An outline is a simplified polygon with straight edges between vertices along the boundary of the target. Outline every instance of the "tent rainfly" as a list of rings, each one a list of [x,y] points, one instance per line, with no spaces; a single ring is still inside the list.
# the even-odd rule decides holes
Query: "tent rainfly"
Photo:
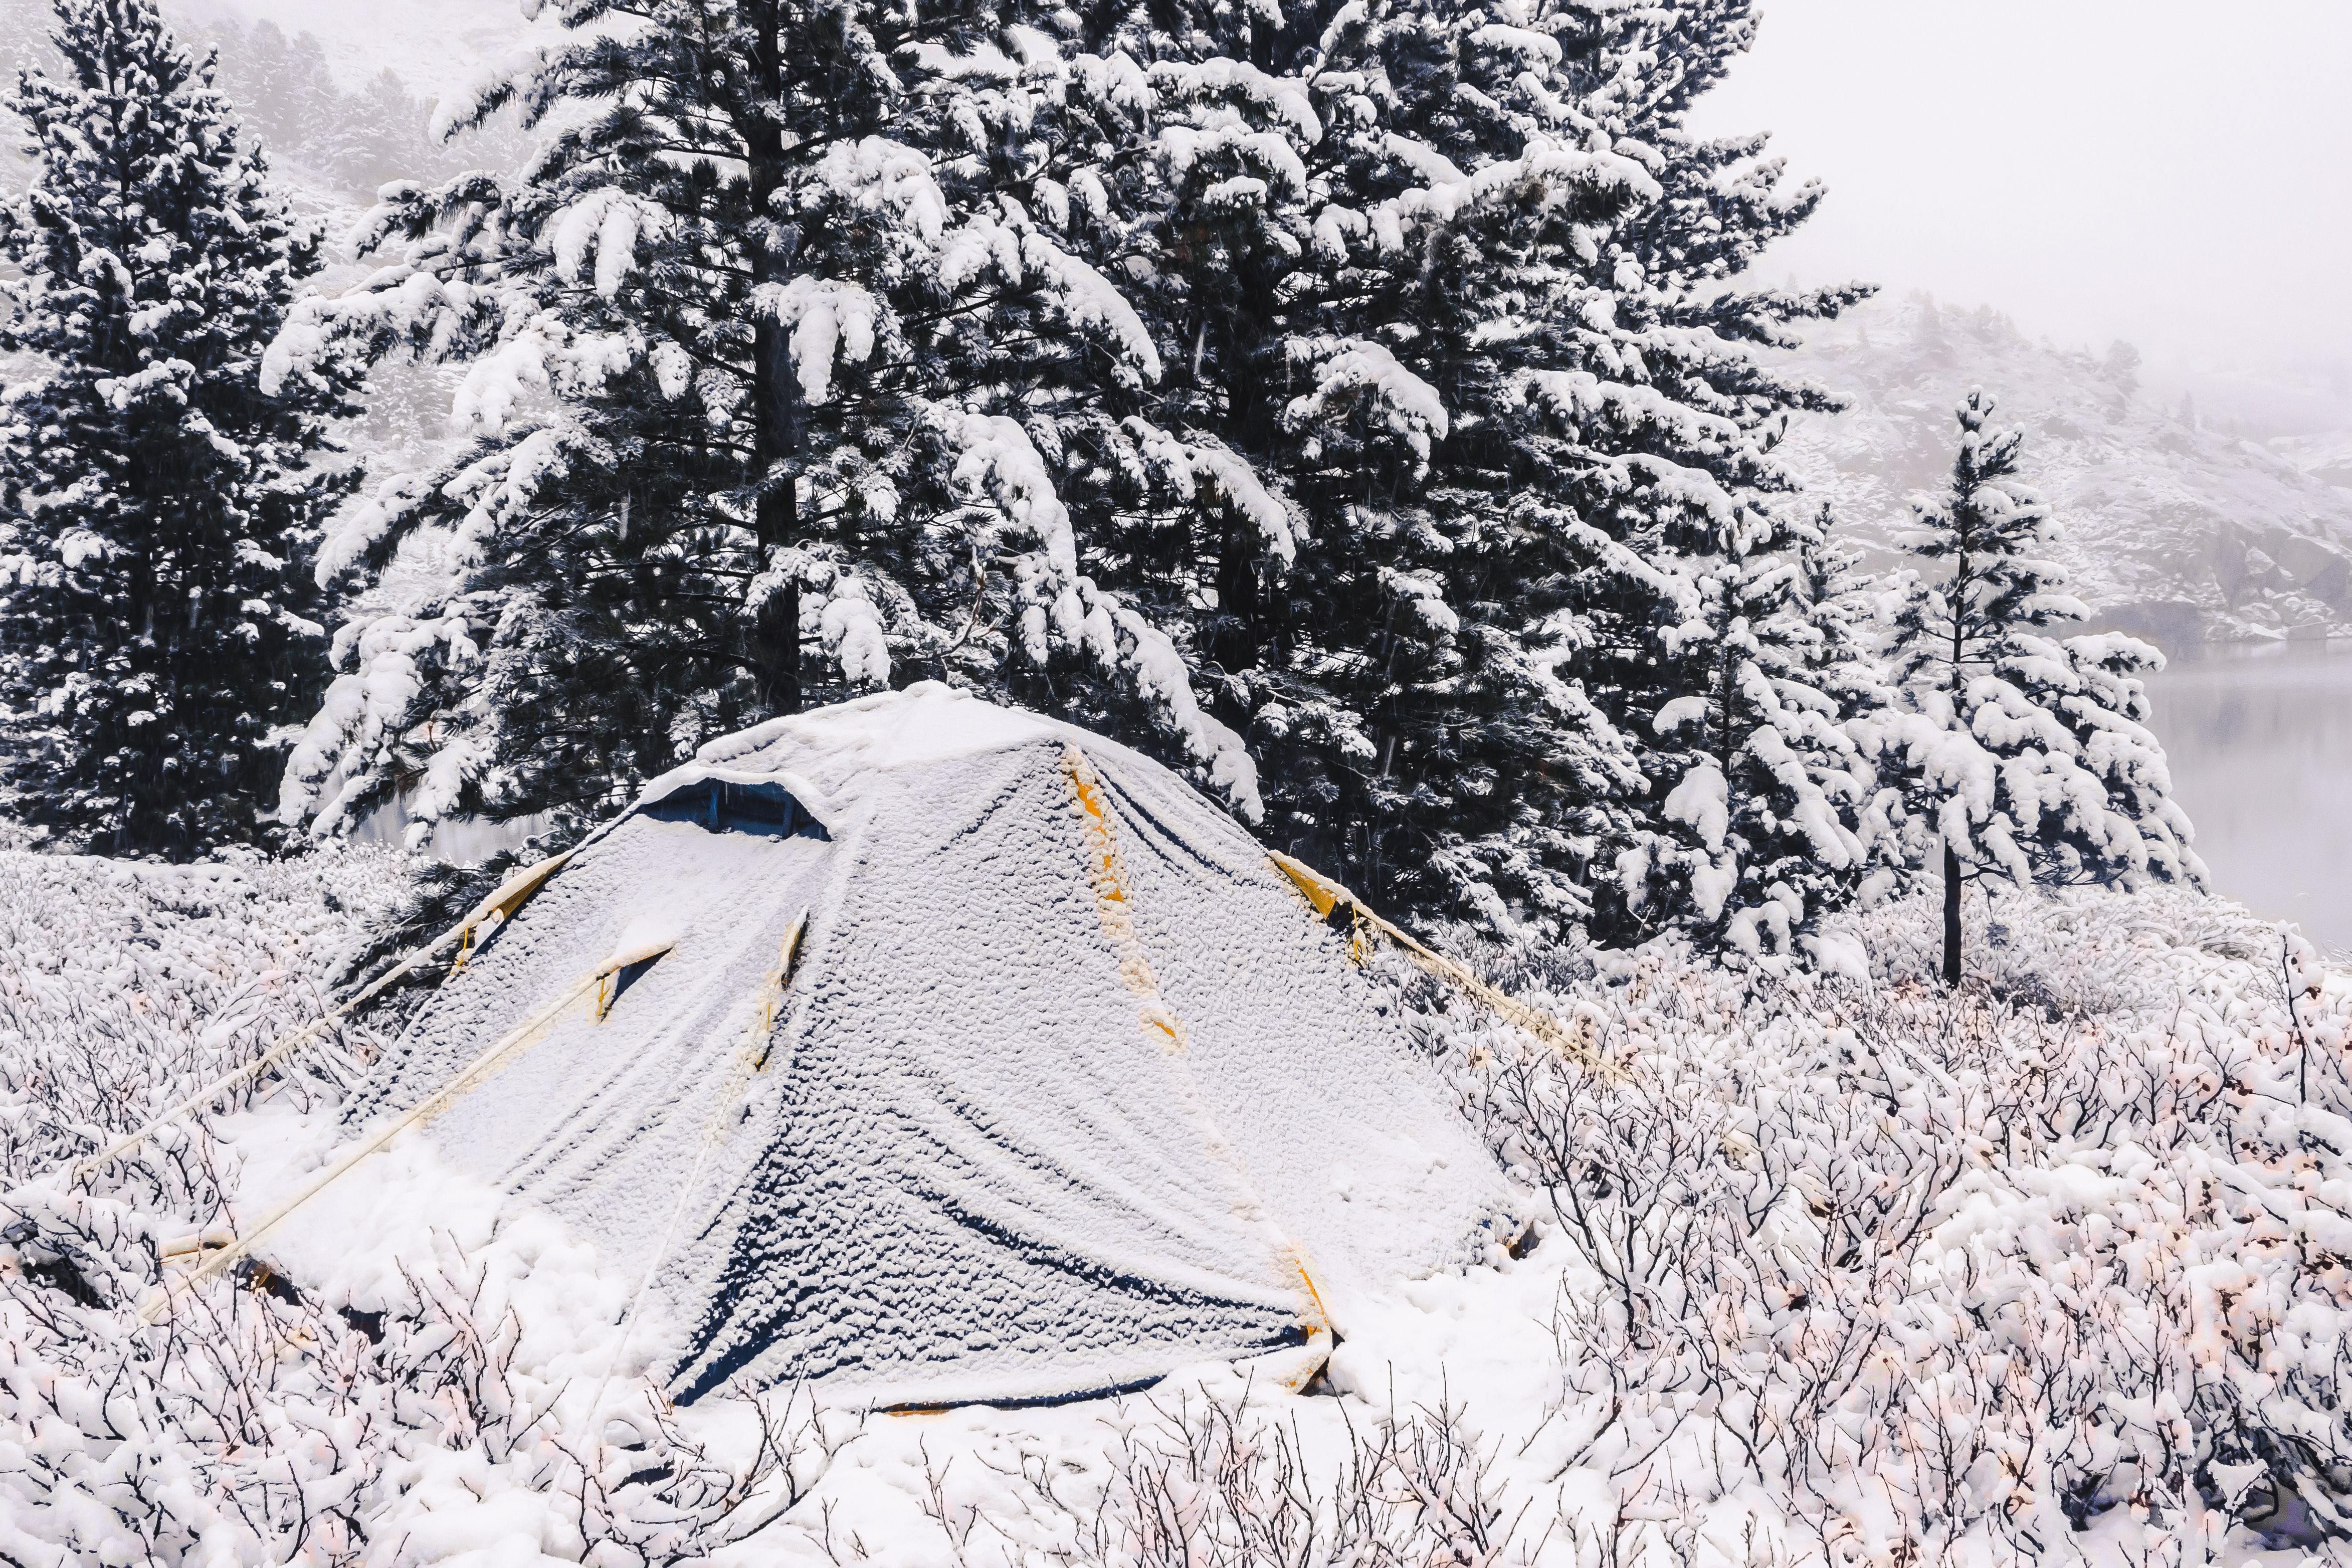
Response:
[[[655,1344],[675,1398],[795,1379],[886,1406],[1051,1400],[1141,1385],[1189,1362],[1266,1357],[1265,1374],[1295,1384],[1318,1367],[1353,1300],[1389,1282],[1479,1258],[1516,1230],[1512,1193],[1378,988],[1351,963],[1349,945],[1234,821],[1160,765],[1091,733],[929,684],[774,721],[710,744],[589,841],[421,1007],[350,1114],[356,1123],[421,1105],[502,1040],[514,1039],[425,1122],[446,1158],[556,1214],[654,1279],[669,1342]]]

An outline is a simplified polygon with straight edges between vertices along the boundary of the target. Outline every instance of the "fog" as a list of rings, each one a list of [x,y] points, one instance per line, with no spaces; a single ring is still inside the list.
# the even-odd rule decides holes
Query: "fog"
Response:
[[[2352,297],[2334,285],[2352,237],[2352,6],[2342,0],[2241,0],[2226,7],[2178,0],[1763,0],[1759,44],[1725,85],[1700,103],[1700,127],[1713,132],[1768,129],[1795,171],[1824,180],[1832,194],[1811,224],[1776,250],[1767,270],[1791,269],[1810,281],[1855,276],[2010,312],[2025,330],[2066,342],[2132,340],[2158,365],[2182,370],[2300,364],[2339,375],[2352,360]]]

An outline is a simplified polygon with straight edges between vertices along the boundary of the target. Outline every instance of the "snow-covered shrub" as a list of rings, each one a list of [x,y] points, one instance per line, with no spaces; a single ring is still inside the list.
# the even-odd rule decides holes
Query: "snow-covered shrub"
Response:
[[[1705,1500],[1755,1483],[1783,1492],[1833,1560],[1901,1560],[1975,1542],[2036,1556],[2129,1520],[2146,1542],[2217,1541],[2229,1521],[2306,1544],[2352,1525],[2352,1375],[2342,1316],[2352,1298],[2352,1078],[2346,1060],[2352,985],[2320,970],[2307,943],[2185,893],[1996,899],[1977,976],[1956,994],[1934,983],[1936,910],[1906,900],[1835,933],[1870,954],[1870,980],[1684,965],[1668,954],[1597,954],[1590,980],[1556,963],[1537,997],[1592,1037],[1622,1078],[1612,1078],[1475,1024],[1440,1029],[1466,1096],[1504,1158],[1551,1195],[1556,1230],[1593,1278],[1561,1299],[1559,1460]]]
[[[858,1428],[855,1421],[824,1421],[801,1389],[786,1386],[743,1397],[757,1435],[741,1464],[730,1464],[686,1429],[656,1391],[641,1412],[614,1417],[594,1436],[565,1436],[558,1421],[565,1386],[519,1372],[513,1363],[523,1327],[515,1309],[484,1299],[485,1269],[404,1276],[408,1290],[383,1318],[379,1342],[361,1368],[382,1416],[369,1486],[360,1499],[372,1534],[402,1542],[373,1562],[430,1563],[474,1551],[532,1552],[599,1568],[641,1568],[696,1563],[754,1532],[799,1503]]]
[[[351,1561],[362,1537],[354,1512],[355,1494],[378,1465],[368,1414],[351,1398],[360,1380],[355,1336],[335,1331],[313,1311],[246,1288],[215,1291],[154,1331],[138,1331],[129,1306],[153,1286],[155,1259],[152,1223],[116,1204],[52,1194],[43,1203],[17,1191],[9,1205],[38,1232],[0,1263],[0,1554],[24,1563],[235,1562],[262,1552],[271,1560]]]
[[[30,1563],[424,1563],[474,1551],[500,1563],[548,1554],[604,1568],[700,1561],[797,1503],[856,1426],[824,1422],[795,1390],[775,1390],[748,1402],[744,1451],[718,1458],[644,1384],[628,1391],[602,1432],[567,1435],[559,1423],[562,1384],[516,1363],[524,1326],[502,1261],[446,1247],[367,1302],[312,1299],[258,1262],[202,1289],[181,1287],[176,1264],[221,1234],[238,1170],[199,1115],[75,1182],[72,1165],[321,1013],[325,984],[408,896],[404,862],[386,852],[343,848],[296,860],[171,867],[0,848],[0,1560]],[[328,1113],[371,1038],[357,1027],[289,1058],[282,1072],[220,1096],[215,1112],[278,1094]],[[152,1327],[138,1311],[168,1291]]]
[[[925,1511],[943,1534],[954,1563],[1048,1563],[1114,1568],[1251,1568],[1268,1563],[1329,1568],[1350,1564],[1450,1564],[1476,1568],[1500,1561],[1517,1522],[1489,1477],[1489,1457],[1454,1404],[1402,1412],[1366,1426],[1348,1426],[1338,1453],[1312,1456],[1298,1432],[1255,1401],[1245,1381],[1227,1390],[1201,1384],[1120,1402],[1099,1423],[1108,1439],[1094,1465],[1034,1449],[1022,1452],[1004,1487],[983,1503],[950,1495],[945,1470],[930,1467]]]
[[[11,1187],[60,1171],[258,1054],[284,1032],[313,1021],[332,1005],[321,987],[362,928],[402,896],[407,873],[402,858],[356,846],[288,862],[245,859],[177,867],[0,849],[0,1180]],[[175,1205],[192,1228],[212,1223],[203,1132],[178,1126],[101,1179],[100,1190]],[[346,1075],[372,1047],[357,1028],[299,1055],[296,1073],[264,1088],[298,1095]],[[245,1085],[223,1097],[221,1110],[245,1103],[257,1089]]]
[[[37,1238],[0,1261],[0,1553],[16,1562],[56,1563],[268,1562],[411,1563],[470,1552],[544,1554],[604,1568],[701,1562],[796,1504],[848,1435],[825,1429],[796,1390],[775,1390],[750,1401],[759,1436],[745,1465],[717,1460],[660,1405],[592,1440],[568,1439],[550,1418],[562,1393],[515,1371],[520,1320],[482,1300],[483,1273],[407,1276],[408,1292],[389,1310],[367,1315],[330,1310],[258,1273],[205,1291],[184,1292],[155,1328],[142,1328],[126,1305],[157,1287],[153,1229],[119,1205],[60,1196],[45,1204],[19,1190],[9,1203],[37,1227]],[[69,1286],[37,1265],[43,1256],[70,1262]]]

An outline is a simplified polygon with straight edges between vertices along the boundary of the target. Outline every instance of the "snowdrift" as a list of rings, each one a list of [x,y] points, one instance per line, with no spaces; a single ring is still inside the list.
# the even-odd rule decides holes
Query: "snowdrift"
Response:
[[[807,1380],[890,1405],[1046,1400],[1136,1385],[1199,1361],[1267,1355],[1272,1381],[1302,1382],[1364,1291],[1480,1257],[1514,1233],[1510,1188],[1412,1041],[1394,1004],[1242,829],[1163,768],[1097,736],[927,685],[778,721],[713,744],[593,839],[422,1008],[346,1118],[355,1125],[418,1103],[520,1028],[520,1054],[433,1120],[430,1135],[450,1161],[552,1211],[651,1279],[667,1309],[670,1391],[684,1402],[734,1384]],[[630,960],[542,1030],[526,1022],[616,960]]]

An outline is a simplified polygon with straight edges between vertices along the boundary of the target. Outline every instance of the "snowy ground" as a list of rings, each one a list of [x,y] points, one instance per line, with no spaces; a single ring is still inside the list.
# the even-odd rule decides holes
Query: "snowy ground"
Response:
[[[1736,975],[1660,952],[1493,961],[1493,972],[1598,1043],[1622,1076],[1596,1077],[1487,1024],[1410,970],[1397,975],[1469,1113],[1552,1214],[1528,1253],[1353,1304],[1326,1379],[1291,1396],[1212,1365],[1123,1401],[895,1416],[824,1406],[790,1390],[671,1412],[635,1373],[667,1338],[659,1321],[620,1322],[637,1276],[404,1141],[328,1192],[264,1248],[276,1271],[186,1295],[158,1328],[138,1323],[175,1239],[248,1223],[331,1155],[336,1094],[376,1046],[355,1029],[205,1126],[69,1191],[61,1166],[321,1008],[323,980],[403,893],[405,865],[385,851],[344,851],[289,864],[164,868],[0,851],[0,1559],[38,1563],[149,1562],[597,1563],[1633,1563],[2352,1561],[2322,1523],[2352,1490],[2342,1311],[2352,1303],[2352,983],[2232,906],[2173,896],[1972,906],[1969,984],[1954,999],[1929,983],[1934,911],[1904,904],[1858,921],[1829,952],[1841,980]]]

